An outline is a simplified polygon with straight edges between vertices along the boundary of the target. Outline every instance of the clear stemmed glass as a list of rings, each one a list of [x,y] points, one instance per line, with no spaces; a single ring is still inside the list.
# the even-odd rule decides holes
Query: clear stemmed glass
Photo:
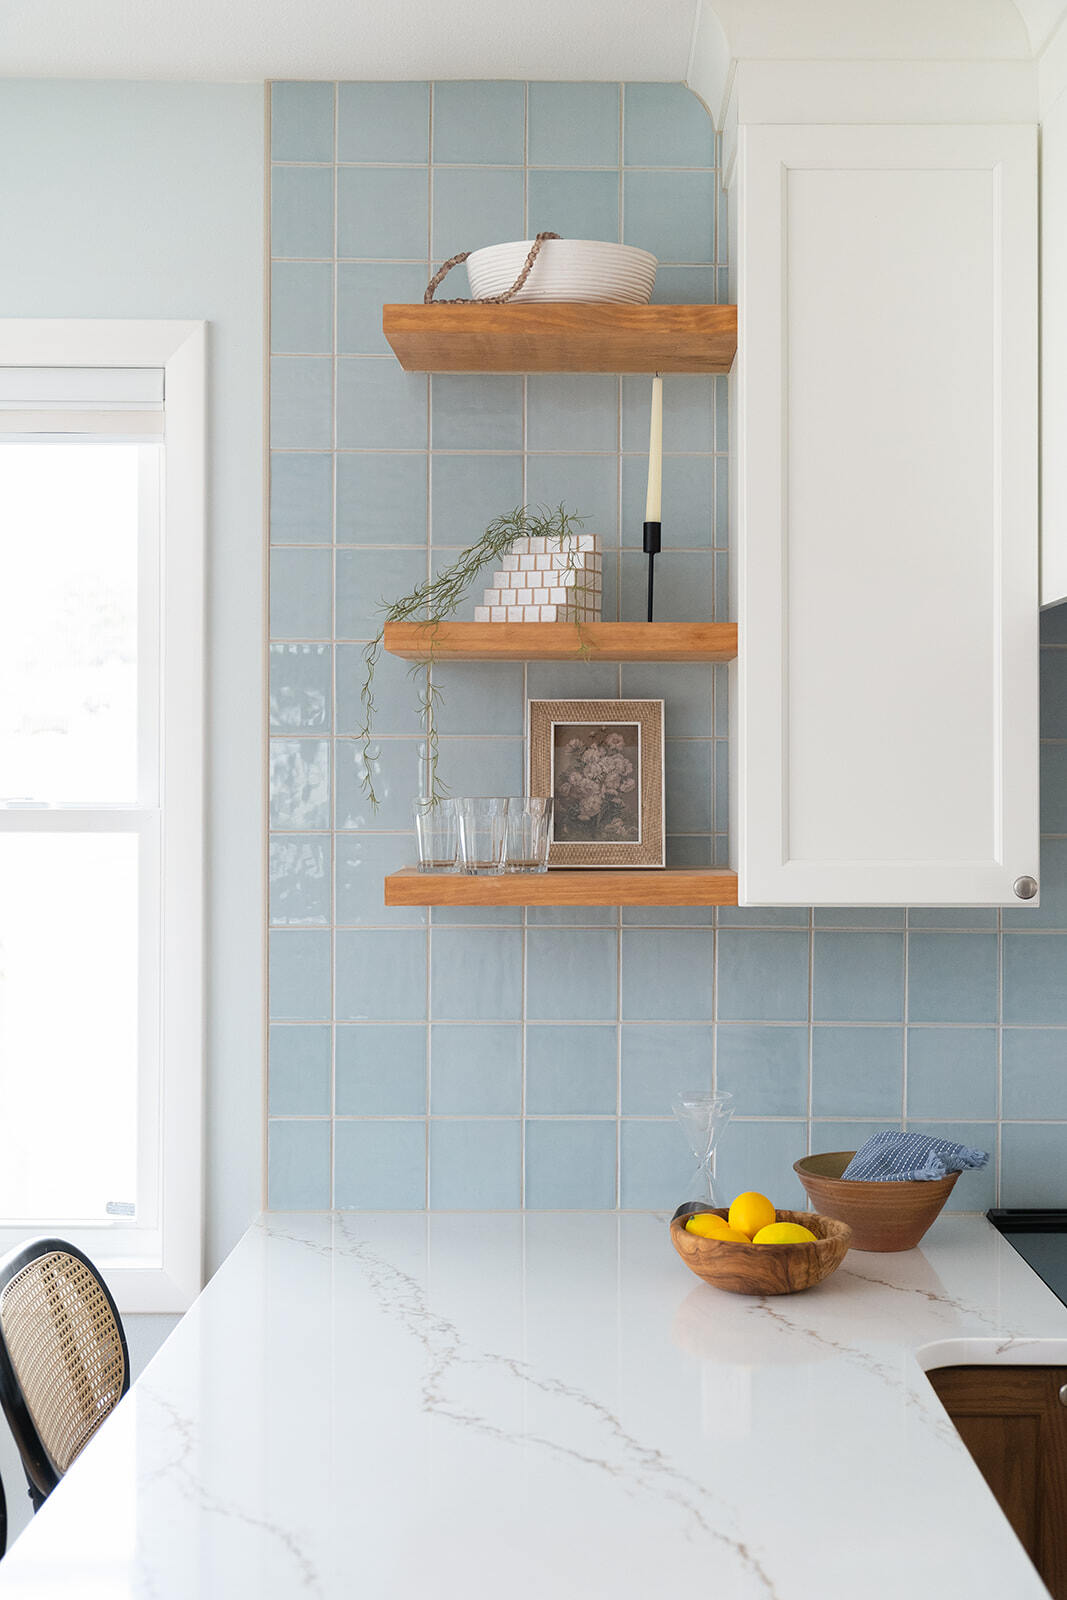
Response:
[[[727,1092],[712,1092],[700,1090],[684,1090],[675,1095],[672,1101],[673,1112],[698,1165],[689,1186],[687,1199],[719,1208],[723,1203],[715,1185],[713,1165],[717,1143],[734,1110],[733,1096]]]

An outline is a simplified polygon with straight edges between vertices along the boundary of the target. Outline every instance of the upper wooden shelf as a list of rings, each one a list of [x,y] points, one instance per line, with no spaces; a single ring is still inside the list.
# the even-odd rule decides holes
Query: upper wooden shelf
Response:
[[[726,662],[737,657],[738,631],[735,623],[688,624],[684,623],[552,623],[390,622],[384,628],[384,648],[389,653],[410,660],[464,661],[591,660],[599,661]]]
[[[639,306],[586,303],[491,304],[386,304],[383,308],[383,333],[406,371],[453,373],[492,372],[501,373],[561,372],[722,374],[730,371],[737,345],[737,307],[730,305],[663,305]]]
[[[530,905],[553,906],[686,906],[737,905],[737,875],[727,869],[551,869],[546,873],[521,873],[487,876],[446,873],[424,873],[415,868],[403,868],[384,879],[384,902],[386,906],[513,906]]]

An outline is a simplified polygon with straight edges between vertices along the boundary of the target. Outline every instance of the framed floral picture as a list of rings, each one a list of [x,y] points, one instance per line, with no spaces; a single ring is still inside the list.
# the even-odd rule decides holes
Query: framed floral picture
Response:
[[[549,867],[663,867],[664,859],[663,700],[533,700],[528,704],[529,795],[554,798]]]

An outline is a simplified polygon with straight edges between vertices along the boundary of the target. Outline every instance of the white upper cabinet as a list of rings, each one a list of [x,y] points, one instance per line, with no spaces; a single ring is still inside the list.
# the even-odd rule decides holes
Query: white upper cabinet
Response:
[[[731,197],[740,348],[732,381],[735,576],[740,652],[733,679],[733,838],[741,904],[1019,904],[1038,873],[1037,135],[1033,126],[755,126],[739,127]]]
[[[1041,601],[1045,606],[1067,600],[1067,89],[1046,111],[1042,123],[1042,424],[1041,513]]]

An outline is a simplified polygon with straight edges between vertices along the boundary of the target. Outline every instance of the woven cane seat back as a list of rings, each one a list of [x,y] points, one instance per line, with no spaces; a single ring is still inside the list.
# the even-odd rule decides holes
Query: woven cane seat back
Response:
[[[0,1329],[27,1406],[42,1441],[58,1473],[64,1473],[124,1393],[125,1367],[122,1338],[108,1299],[93,1271],[78,1258],[62,1251],[51,1251],[30,1262],[0,1290]]]

